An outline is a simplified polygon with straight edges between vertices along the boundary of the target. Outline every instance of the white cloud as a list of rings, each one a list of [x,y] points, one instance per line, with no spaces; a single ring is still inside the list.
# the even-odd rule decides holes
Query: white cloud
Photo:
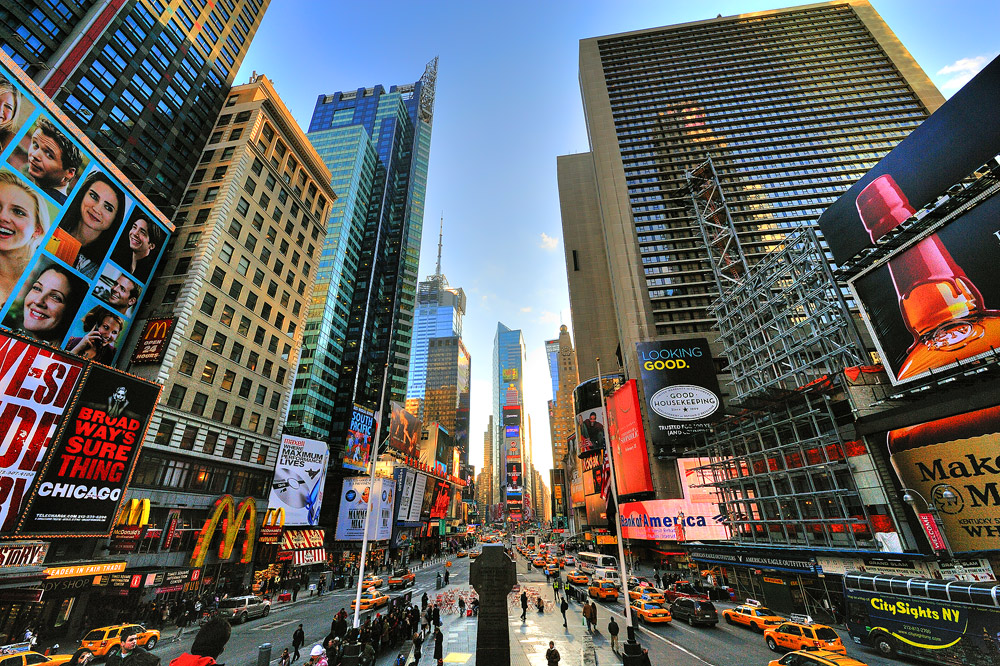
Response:
[[[526,307],[521,307],[520,310],[523,313],[528,313],[532,311],[532,308],[529,306],[524,306]]]
[[[555,250],[558,246],[558,238],[550,236],[543,232],[540,235],[540,240],[539,247],[543,249],[548,251]]]
[[[955,91],[959,89],[975,76],[992,58],[985,56],[978,56],[970,58],[962,58],[949,65],[942,68],[937,72],[938,76],[950,77],[939,85],[943,90],[950,91]]]

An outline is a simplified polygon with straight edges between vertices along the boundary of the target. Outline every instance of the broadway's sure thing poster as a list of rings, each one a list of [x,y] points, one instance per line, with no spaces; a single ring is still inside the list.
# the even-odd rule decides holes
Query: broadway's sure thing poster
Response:
[[[0,130],[0,209],[23,212],[0,248],[0,325],[34,340],[107,365],[114,363],[150,284],[150,280],[174,227],[12,62],[6,54],[0,53],[0,84],[14,92],[5,94],[14,117]]]
[[[92,363],[82,382],[76,402],[66,418],[61,434],[47,457],[17,528],[18,535],[103,536],[111,532],[123,496],[131,477],[145,433],[159,397],[162,386]]]
[[[314,526],[318,524],[320,509],[322,504],[329,454],[329,446],[324,442],[285,435],[280,446],[269,498],[269,507],[274,508],[282,508],[285,512],[285,524],[289,526]]]
[[[651,429],[650,436],[662,455],[676,453],[671,438],[709,430],[722,413],[722,399],[708,342],[704,337],[690,339],[637,343],[637,352],[645,398],[648,404],[647,415]]]

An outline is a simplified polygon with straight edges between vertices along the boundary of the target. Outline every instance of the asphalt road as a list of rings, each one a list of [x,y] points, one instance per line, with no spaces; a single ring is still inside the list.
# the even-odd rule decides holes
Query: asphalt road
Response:
[[[251,620],[241,625],[234,625],[231,638],[219,660],[228,666],[251,666],[256,665],[260,646],[265,643],[272,643],[271,664],[275,663],[286,646],[291,651],[291,636],[300,622],[307,641],[301,652],[301,659],[292,662],[300,664],[308,661],[310,648],[324,638],[329,632],[333,615],[343,607],[349,611],[349,623],[352,618],[350,603],[355,598],[356,589],[329,592],[320,597],[300,594],[296,603],[275,604],[267,617]],[[412,593],[415,603],[419,604],[419,597],[426,591],[432,598],[435,592],[436,574],[444,570],[443,562],[416,570],[416,584],[404,590],[390,591],[385,584],[379,589],[394,598],[408,592]],[[163,666],[190,648],[197,629],[191,626],[179,642],[171,642],[174,631],[168,629],[163,632],[162,642],[151,652],[160,657]],[[468,584],[468,558],[454,559],[450,572],[450,582]],[[396,655],[385,654],[378,660],[377,664],[391,663]]]

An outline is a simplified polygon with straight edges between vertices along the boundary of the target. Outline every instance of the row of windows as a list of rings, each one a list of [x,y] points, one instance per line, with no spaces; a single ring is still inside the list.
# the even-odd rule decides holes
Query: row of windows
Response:
[[[244,469],[208,462],[170,458],[151,450],[142,450],[131,484],[139,487],[160,488],[176,491],[203,492],[207,494],[230,494],[237,497],[266,497],[272,475],[255,469]],[[209,430],[205,435],[204,448],[222,449],[221,455],[230,452],[223,457],[232,458],[237,446],[235,437],[221,437],[219,433]],[[247,441],[243,445],[244,450],[251,444]]]

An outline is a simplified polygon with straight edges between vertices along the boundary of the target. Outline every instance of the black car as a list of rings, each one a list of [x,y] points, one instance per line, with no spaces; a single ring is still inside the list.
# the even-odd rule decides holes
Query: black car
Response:
[[[714,605],[709,601],[705,601],[682,597],[675,600],[671,605],[670,610],[674,620],[685,620],[689,625],[694,626],[698,624],[710,626],[715,626],[718,622],[718,614]]]

